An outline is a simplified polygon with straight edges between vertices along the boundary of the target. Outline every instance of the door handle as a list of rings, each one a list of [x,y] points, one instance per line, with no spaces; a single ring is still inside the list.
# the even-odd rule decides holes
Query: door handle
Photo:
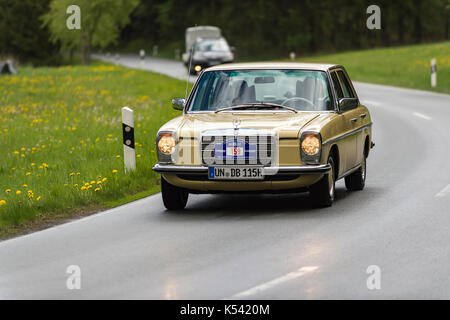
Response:
[[[366,117],[366,114],[364,113],[359,116],[363,119]]]
[[[357,118],[353,118],[350,120],[352,123],[356,123],[358,119]]]

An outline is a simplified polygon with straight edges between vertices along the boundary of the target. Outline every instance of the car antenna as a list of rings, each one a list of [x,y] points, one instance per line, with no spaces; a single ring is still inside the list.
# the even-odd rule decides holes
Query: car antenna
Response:
[[[187,99],[187,95],[188,91],[189,82],[191,71],[191,67],[193,55],[193,46],[191,49],[189,63],[187,79],[186,86],[185,100]]]
[[[190,54],[189,63],[187,79],[186,86],[185,100],[187,99],[187,95],[188,91],[189,82],[191,71],[191,67],[193,55],[194,44],[190,50]],[[195,27],[197,27],[197,24],[195,24]]]

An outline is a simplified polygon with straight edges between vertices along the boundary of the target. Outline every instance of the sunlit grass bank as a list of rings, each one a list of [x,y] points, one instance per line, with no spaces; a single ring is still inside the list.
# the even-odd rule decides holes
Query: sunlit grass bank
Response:
[[[336,54],[302,58],[298,58],[297,61],[320,62],[324,62],[340,64],[345,66],[352,80],[409,88],[427,90],[446,93],[450,93],[450,42],[407,46],[347,52]],[[430,84],[430,60],[435,57],[437,61],[437,88],[432,88]]]
[[[110,65],[95,64],[89,67],[80,66],[55,68],[21,69],[17,76],[0,76],[0,235],[9,232],[10,228],[35,219],[73,211],[88,206],[106,207],[124,202],[138,193],[148,194],[158,191],[158,176],[150,170],[156,161],[154,149],[155,135],[161,124],[178,114],[170,106],[170,99],[175,96],[184,96],[185,82],[157,74]],[[124,174],[121,116],[122,106],[130,106],[135,112],[135,126],[137,169],[133,174]]]

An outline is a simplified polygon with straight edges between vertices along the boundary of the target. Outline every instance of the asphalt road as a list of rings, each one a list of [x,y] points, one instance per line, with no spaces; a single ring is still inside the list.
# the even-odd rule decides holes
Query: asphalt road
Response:
[[[356,88],[361,100],[369,106],[374,122],[373,131],[376,144],[368,160],[368,175],[365,191],[347,192],[342,181],[337,184],[337,199],[332,208],[312,209],[307,194],[246,196],[216,195],[191,195],[185,211],[166,213],[159,194],[98,214],[39,232],[0,243],[0,298],[46,298],[67,299],[78,298],[218,299],[226,298],[249,299],[295,299],[364,298],[373,299],[450,298],[450,147],[450,96],[396,88],[358,83]],[[66,271],[71,264],[81,268],[81,290],[68,290],[65,284],[69,276]],[[147,59],[145,63],[152,64],[161,72],[181,74],[185,72],[179,63]],[[368,290],[366,268],[377,265],[381,272],[381,289]],[[122,64],[132,63],[133,57],[121,57]]]

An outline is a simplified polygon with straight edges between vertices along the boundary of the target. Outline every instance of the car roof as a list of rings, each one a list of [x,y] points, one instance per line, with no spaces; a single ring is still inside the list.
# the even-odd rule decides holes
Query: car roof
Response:
[[[236,63],[224,64],[215,66],[205,69],[205,71],[231,70],[256,69],[292,69],[315,70],[326,71],[334,67],[339,66],[335,64],[311,63],[289,62],[252,62],[250,63]]]

